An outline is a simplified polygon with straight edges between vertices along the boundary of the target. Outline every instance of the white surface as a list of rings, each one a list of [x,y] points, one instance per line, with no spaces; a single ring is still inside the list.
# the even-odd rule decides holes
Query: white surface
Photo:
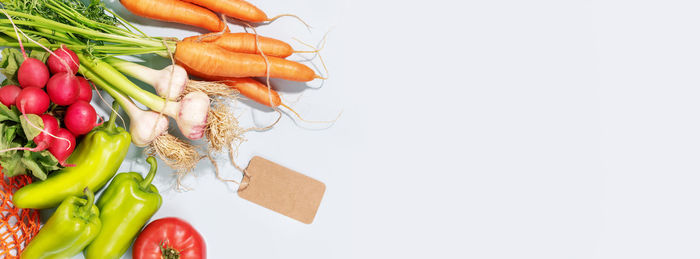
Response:
[[[327,130],[307,130],[295,125],[288,116],[272,131],[250,134],[238,158],[241,163],[259,154],[325,182],[328,189],[314,224],[304,225],[236,197],[235,186],[217,182],[209,166],[203,162],[195,178],[188,178],[186,184],[196,190],[183,193],[165,191],[165,204],[155,217],[176,216],[189,220],[206,238],[211,258],[696,258],[700,257],[699,187],[700,124],[698,120],[700,52],[697,25],[700,21],[697,1],[630,1],[616,0],[572,1],[538,0],[530,1],[368,1],[274,0],[253,2],[271,14],[294,12],[316,27],[311,34],[290,18],[259,28],[262,34],[289,40],[292,35],[316,43],[325,31],[335,25],[323,54],[332,73],[323,90],[306,90],[295,108],[310,119],[327,119],[344,109],[343,117]],[[143,26],[154,35],[185,36],[194,32]],[[273,119],[275,114],[254,109],[257,120],[262,124]],[[162,170],[157,180],[163,190],[172,178]],[[242,106],[243,123],[250,123],[251,111]],[[229,166],[223,166],[227,177],[241,177]]]

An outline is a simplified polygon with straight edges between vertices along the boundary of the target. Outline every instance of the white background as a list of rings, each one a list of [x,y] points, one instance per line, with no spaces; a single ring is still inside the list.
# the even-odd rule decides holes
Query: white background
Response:
[[[181,193],[172,190],[172,173],[162,169],[156,181],[166,201],[155,217],[176,216],[190,221],[206,237],[210,258],[694,258],[700,257],[699,162],[700,149],[699,94],[700,47],[698,1],[638,1],[611,0],[589,1],[532,0],[458,1],[374,1],[270,0],[253,2],[270,14],[295,13],[316,27],[310,33],[292,19],[285,18],[258,29],[261,34],[290,41],[293,36],[315,44],[332,28],[323,55],[332,74],[320,91],[282,83],[287,101],[292,102],[303,92],[294,108],[310,119],[332,119],[340,110],[344,112],[335,125],[326,129],[317,124],[294,123],[292,117],[285,117],[272,131],[248,134],[237,160],[244,164],[254,155],[260,155],[325,182],[328,188],[314,224],[305,225],[240,199],[235,193],[236,186],[217,182],[209,165],[203,161],[194,177],[188,177],[184,183],[195,190]],[[127,16],[153,35],[183,37],[200,32],[186,27],[154,22]],[[243,125],[264,124],[274,120],[274,112],[242,104],[240,114]],[[220,163],[226,177],[241,178],[223,158]],[[124,164],[122,170],[139,169],[141,162]],[[139,157],[135,149],[129,158]]]

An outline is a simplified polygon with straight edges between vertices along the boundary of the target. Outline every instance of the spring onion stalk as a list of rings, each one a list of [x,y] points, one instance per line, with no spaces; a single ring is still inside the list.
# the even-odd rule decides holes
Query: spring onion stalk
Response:
[[[113,97],[123,108],[131,120],[130,127],[130,132],[132,136],[132,141],[136,146],[141,147],[147,146],[155,140],[159,136],[167,133],[168,125],[168,118],[156,112],[142,110],[135,105],[131,99],[112,87],[98,76],[83,66],[79,68],[79,72],[85,76],[90,78],[96,85],[103,89]]]
[[[86,77],[91,80],[98,75],[102,79],[108,84],[146,106],[152,110],[157,112],[161,112],[175,119],[182,134],[186,137],[193,140],[201,139],[204,135],[207,123],[207,119],[210,103],[210,99],[205,93],[199,92],[191,92],[186,95],[178,102],[166,100],[140,88],[132,83],[129,79],[107,63],[100,60],[91,60],[82,53],[78,53],[81,65],[86,67],[94,73]]]
[[[137,44],[144,46],[158,47],[159,46],[165,48],[162,42],[156,40],[125,36],[107,33],[84,28],[80,28],[57,22],[40,17],[9,10],[5,11],[10,15],[25,18],[30,20],[16,20],[13,22],[17,25],[23,25],[54,30],[54,31],[66,33],[73,33],[92,38],[95,40],[107,40],[111,42],[117,42]],[[1,21],[0,24],[10,24],[9,20]]]
[[[14,10],[4,9],[7,14],[14,17],[13,21],[16,25],[21,26],[23,31],[29,35],[47,38],[57,44],[76,45],[84,45],[74,49],[86,49],[93,55],[131,55],[152,53],[167,57],[167,49],[175,49],[177,43],[172,39],[168,39],[138,35],[126,29],[111,25],[92,21],[74,10],[68,11],[71,7],[65,3],[53,0],[46,0],[48,8],[52,11],[63,10],[55,13],[72,24],[66,24],[39,16]],[[0,31],[8,35],[13,34],[14,29],[9,19],[0,19]],[[123,21],[120,16],[118,20]]]
[[[121,72],[136,79],[148,84],[154,88],[158,95],[169,100],[176,100],[183,92],[189,80],[187,73],[184,68],[178,65],[170,65],[160,70],[156,70],[145,66],[117,58],[111,57],[105,59],[105,61]]]

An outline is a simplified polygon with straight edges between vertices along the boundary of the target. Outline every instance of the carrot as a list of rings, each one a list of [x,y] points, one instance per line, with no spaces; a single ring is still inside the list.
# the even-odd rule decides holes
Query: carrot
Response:
[[[216,14],[209,10],[196,5],[178,0],[120,0],[121,4],[127,9],[133,13],[140,16],[158,20],[186,24],[206,29],[210,31],[222,31],[228,27]]]
[[[264,84],[254,79],[250,78],[225,78],[213,79],[207,79],[213,81],[217,81],[225,84],[237,90],[244,96],[256,102],[272,108],[276,107],[282,104],[280,96],[278,92],[273,89],[269,88]]]
[[[232,78],[211,76],[197,72],[186,66],[183,66],[188,74],[209,81],[216,81],[225,84],[234,89],[238,90],[240,94],[256,102],[272,108],[276,107],[282,104],[279,93],[273,89],[269,88],[264,84],[254,79],[246,77],[236,78]]]
[[[243,53],[256,54],[260,54],[260,52],[256,45],[256,35],[251,33],[211,33],[207,34],[188,37],[183,39],[183,41],[198,41],[211,43],[230,51]],[[260,48],[265,55],[275,57],[285,58],[291,55],[295,52],[292,46],[280,40],[262,36],[258,36]]]
[[[272,78],[279,78],[288,80],[305,82],[320,78],[312,69],[300,63],[276,57],[266,57],[262,55],[232,52],[213,44],[200,42],[186,41],[181,41],[177,43],[174,57],[177,63],[189,68],[197,73],[209,76],[222,77],[264,77],[268,76]]]
[[[242,0],[183,0],[197,5],[205,7],[208,9],[218,13],[222,13],[228,16],[245,21],[258,23],[268,21],[270,20],[264,12],[249,2]]]
[[[273,89],[269,88],[264,84],[254,79],[250,78],[227,78],[224,80],[217,80],[239,91],[241,94],[254,101],[272,108],[276,107],[282,104],[280,96],[278,92]]]
[[[310,121],[305,119],[297,112],[289,106],[282,102],[278,92],[264,84],[252,78],[232,78],[209,76],[193,71],[184,65],[189,74],[205,80],[218,82],[227,85],[232,88],[237,90],[242,95],[256,102],[272,108],[276,110],[281,106],[287,109],[296,115],[302,121],[313,123],[331,123],[336,121],[338,119],[331,121]]]

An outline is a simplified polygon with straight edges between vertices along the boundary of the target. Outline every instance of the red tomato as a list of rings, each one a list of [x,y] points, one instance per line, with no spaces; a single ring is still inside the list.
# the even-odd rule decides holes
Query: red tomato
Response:
[[[133,259],[206,259],[206,246],[203,237],[188,223],[181,219],[173,217],[169,217],[156,220],[147,225],[135,241],[133,245],[133,251],[132,255]]]

